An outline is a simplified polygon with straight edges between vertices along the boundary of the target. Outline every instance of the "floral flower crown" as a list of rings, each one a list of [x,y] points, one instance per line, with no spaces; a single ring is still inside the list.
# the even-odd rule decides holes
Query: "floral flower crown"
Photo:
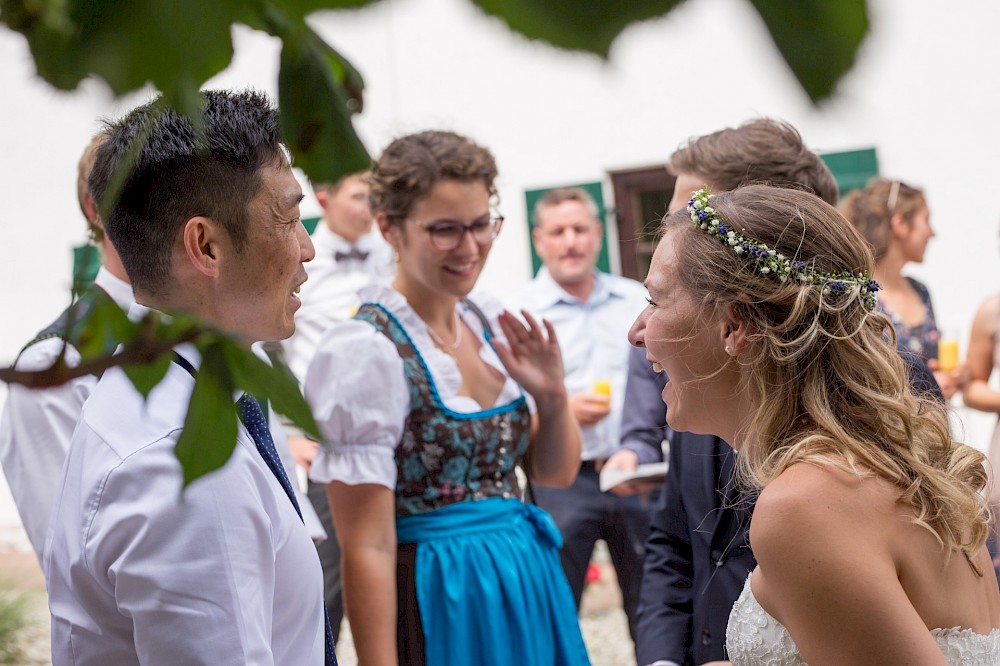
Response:
[[[857,287],[857,296],[866,310],[871,311],[878,305],[876,293],[881,287],[867,272],[854,274],[850,272],[826,273],[817,271],[802,261],[788,258],[782,254],[770,249],[767,245],[746,237],[736,231],[719,217],[718,213],[709,204],[710,195],[707,186],[694,193],[686,208],[695,226],[724,242],[738,255],[746,254],[754,259],[760,272],[767,275],[774,274],[783,282],[791,278],[805,284],[821,286],[824,296],[833,293],[844,294],[851,288]]]

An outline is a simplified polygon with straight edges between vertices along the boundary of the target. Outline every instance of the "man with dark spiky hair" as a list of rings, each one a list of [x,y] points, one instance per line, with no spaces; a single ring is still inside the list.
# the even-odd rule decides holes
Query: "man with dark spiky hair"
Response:
[[[201,360],[193,345],[179,345],[166,376],[144,400],[120,368],[106,371],[86,404],[72,440],[43,558],[52,615],[52,664],[335,664],[323,603],[321,568],[258,403],[250,395],[234,396],[241,419],[236,446],[226,465],[182,488],[183,476],[174,451]],[[196,131],[189,120],[153,101],[108,126],[89,183],[95,198],[102,203],[123,160],[136,155],[104,224],[133,283],[136,301],[129,314],[138,318],[149,310],[191,313],[249,346],[255,341],[284,339],[293,333],[298,290],[306,278],[303,263],[312,260],[314,249],[299,218],[300,190],[281,142],[276,111],[268,99],[258,93],[205,92],[201,127]]]

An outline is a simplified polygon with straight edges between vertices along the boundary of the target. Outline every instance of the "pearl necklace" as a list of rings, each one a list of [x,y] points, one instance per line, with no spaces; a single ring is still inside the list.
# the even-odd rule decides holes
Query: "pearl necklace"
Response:
[[[456,330],[454,342],[450,343],[445,343],[443,339],[427,324],[427,329],[429,334],[432,339],[439,347],[444,352],[454,357],[456,352],[460,345],[462,340],[462,325],[457,311],[454,314],[454,318]]]

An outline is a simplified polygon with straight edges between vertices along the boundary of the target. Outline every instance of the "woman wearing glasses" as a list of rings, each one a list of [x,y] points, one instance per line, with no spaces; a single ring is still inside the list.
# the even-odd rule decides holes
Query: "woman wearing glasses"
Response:
[[[573,600],[558,561],[559,535],[547,514],[520,501],[515,466],[521,463],[532,478],[547,485],[570,485],[578,467],[581,436],[568,407],[559,348],[550,325],[526,317],[527,326],[487,297],[469,298],[503,220],[491,207],[496,169],[491,153],[467,139],[449,132],[425,132],[396,139],[383,153],[372,173],[372,199],[376,222],[399,257],[393,288],[374,287],[361,294],[363,304],[354,319],[326,335],[308,372],[305,388],[326,440],[311,468],[312,480],[326,483],[342,551],[344,597],[361,664],[567,664],[588,663]]]
[[[899,348],[915,354],[930,366],[946,400],[961,388],[963,369],[956,368],[945,371],[938,367],[938,344],[940,337],[928,288],[916,279],[902,275],[902,268],[909,262],[922,263],[929,240],[935,235],[929,221],[929,209],[922,191],[898,181],[875,177],[863,190],[856,190],[847,195],[841,204],[841,212],[861,232],[872,248],[876,261],[874,278],[880,284],[879,307],[893,322]]]

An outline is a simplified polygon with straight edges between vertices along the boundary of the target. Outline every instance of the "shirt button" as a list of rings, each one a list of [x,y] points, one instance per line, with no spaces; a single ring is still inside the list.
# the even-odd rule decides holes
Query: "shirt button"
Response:
[[[724,565],[726,561],[724,553],[718,549],[713,549],[710,554],[713,562],[715,566],[720,567]]]
[[[498,451],[498,452],[500,455],[504,455],[508,452],[507,451],[506,447],[500,447]]]
[[[496,481],[495,482],[495,486],[498,488],[502,488],[503,486],[503,485],[502,481],[498,480]]]
[[[511,495],[510,493],[505,491],[505,492],[502,493],[502,498],[505,499],[510,499]]]

